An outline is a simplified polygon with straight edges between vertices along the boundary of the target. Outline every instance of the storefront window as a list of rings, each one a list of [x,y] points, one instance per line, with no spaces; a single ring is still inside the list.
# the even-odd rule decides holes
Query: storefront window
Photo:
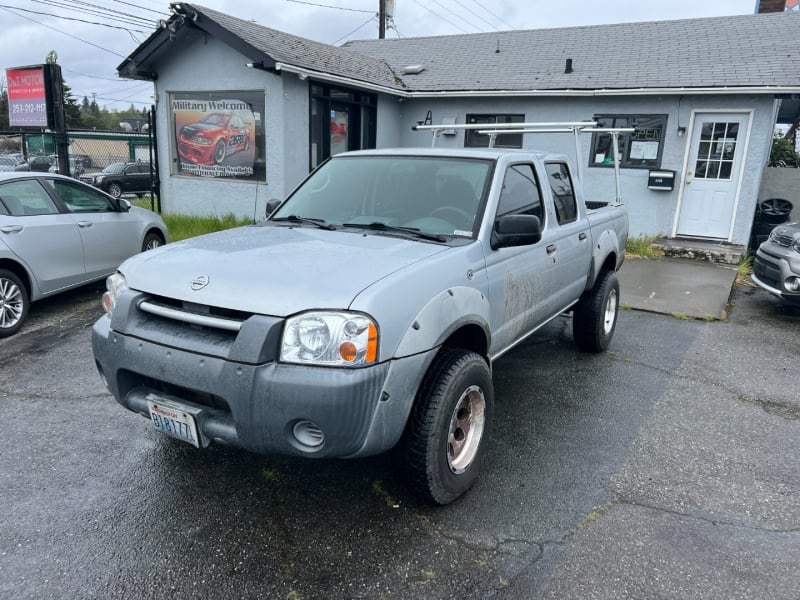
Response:
[[[314,169],[326,159],[339,153],[353,150],[374,148],[376,143],[375,132],[377,99],[375,95],[313,83],[310,89],[311,96],[310,107],[310,168]]]
[[[630,168],[660,168],[663,145],[663,137],[666,129],[667,115],[595,115],[594,119],[600,128],[634,128],[635,132],[618,134],[619,167]],[[595,167],[613,167],[613,145],[611,133],[593,133],[592,138],[592,144],[589,165]]]

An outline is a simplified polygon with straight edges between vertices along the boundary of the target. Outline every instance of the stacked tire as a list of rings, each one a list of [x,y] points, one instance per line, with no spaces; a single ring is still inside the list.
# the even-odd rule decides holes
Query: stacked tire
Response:
[[[751,251],[755,251],[761,243],[767,239],[770,233],[775,226],[786,222],[789,220],[794,205],[788,200],[781,198],[770,198],[762,201],[758,204],[752,231],[751,240]]]

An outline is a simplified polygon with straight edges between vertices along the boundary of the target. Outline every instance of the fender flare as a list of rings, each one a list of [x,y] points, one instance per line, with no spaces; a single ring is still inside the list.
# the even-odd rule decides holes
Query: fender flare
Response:
[[[486,338],[486,348],[490,347],[491,335],[489,324],[490,307],[488,299],[482,291],[471,287],[455,286],[442,291],[428,301],[417,314],[402,337],[393,356],[399,358],[417,354],[439,346],[458,329],[468,325],[479,326]]]
[[[606,229],[595,239],[590,269],[585,289],[588,290],[593,288],[601,268],[609,256],[618,252],[618,240],[613,231]]]

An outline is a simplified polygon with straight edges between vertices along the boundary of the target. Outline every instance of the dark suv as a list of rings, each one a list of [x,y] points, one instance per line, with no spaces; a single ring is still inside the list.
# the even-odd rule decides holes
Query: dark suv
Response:
[[[153,166],[146,162],[134,162],[124,163],[120,162],[111,164],[98,173],[81,175],[80,180],[99,188],[117,198],[126,193],[133,193],[139,195],[151,192],[151,182],[154,176]]]

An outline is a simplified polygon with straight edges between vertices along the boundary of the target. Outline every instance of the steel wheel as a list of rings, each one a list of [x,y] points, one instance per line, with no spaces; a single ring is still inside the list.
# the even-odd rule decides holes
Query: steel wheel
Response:
[[[612,288],[608,296],[605,307],[603,325],[604,334],[607,336],[611,334],[614,328],[617,315],[618,303],[617,290]]]
[[[458,474],[463,473],[473,461],[479,449],[484,429],[486,403],[484,393],[480,387],[473,385],[466,389],[456,405],[451,417],[448,440],[448,465],[453,473]]]

